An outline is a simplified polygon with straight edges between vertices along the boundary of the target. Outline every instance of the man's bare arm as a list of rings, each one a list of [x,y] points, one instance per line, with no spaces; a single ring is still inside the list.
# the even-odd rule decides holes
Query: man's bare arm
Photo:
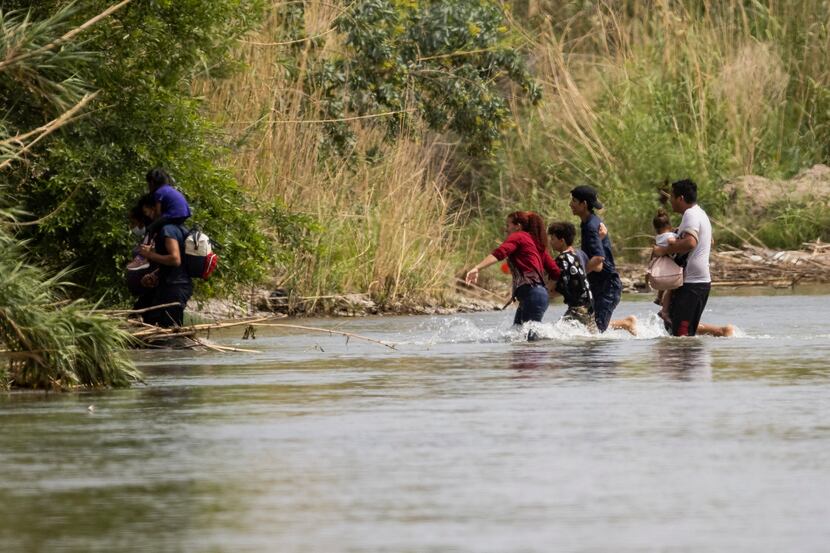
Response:
[[[587,266],[586,268],[588,272],[598,272],[602,270],[603,265],[604,257],[598,256],[594,256],[588,260]]]
[[[692,250],[697,246],[698,242],[697,238],[691,234],[684,234],[683,236],[667,246],[655,246],[653,250],[655,256],[661,256],[675,254],[684,254]]]

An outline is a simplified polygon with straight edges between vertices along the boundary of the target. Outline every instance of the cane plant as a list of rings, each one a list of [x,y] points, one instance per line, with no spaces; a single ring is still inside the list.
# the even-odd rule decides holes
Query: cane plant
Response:
[[[17,183],[11,181],[8,168],[15,162],[24,161],[56,130],[70,123],[83,109],[92,96],[87,86],[72,75],[73,63],[88,60],[91,54],[83,51],[74,38],[84,28],[96,22],[91,20],[79,27],[66,29],[73,12],[72,4],[43,21],[33,21],[29,12],[0,12],[0,90],[5,101],[0,106],[8,112],[15,107],[7,101],[22,92],[32,95],[42,103],[42,124],[32,122],[33,129],[25,130],[0,123],[0,206],[0,312],[0,388],[66,389],[78,387],[126,386],[142,377],[125,353],[131,336],[84,300],[71,300],[67,294],[71,270],[64,269],[52,274],[28,260],[25,242],[15,236],[24,214],[9,205],[14,202],[10,191]]]

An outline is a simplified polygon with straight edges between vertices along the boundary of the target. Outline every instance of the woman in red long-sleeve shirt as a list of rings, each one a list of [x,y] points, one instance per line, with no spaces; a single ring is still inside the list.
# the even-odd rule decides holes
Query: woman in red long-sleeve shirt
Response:
[[[550,301],[544,278],[545,272],[551,280],[559,280],[560,270],[547,250],[547,238],[544,222],[537,213],[525,211],[518,211],[508,215],[506,222],[507,238],[502,244],[467,273],[466,281],[473,284],[477,282],[479,270],[494,264],[506,258],[513,277],[513,297],[520,302],[514,318],[514,324],[519,325],[529,321],[541,321]]]

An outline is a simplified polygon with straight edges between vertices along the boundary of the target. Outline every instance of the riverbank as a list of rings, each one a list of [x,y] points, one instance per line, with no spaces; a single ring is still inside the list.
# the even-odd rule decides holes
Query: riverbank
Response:
[[[235,299],[213,299],[205,301],[191,301],[187,309],[193,319],[200,322],[255,317],[285,316],[298,318],[316,316],[358,317],[372,315],[440,315],[497,310],[503,308],[511,294],[507,279],[491,279],[486,287],[468,286],[457,278],[454,287],[440,299],[420,301],[403,300],[391,302],[377,302],[369,293],[358,293],[318,296],[299,296],[283,289],[270,290],[263,287]],[[830,244],[818,242],[805,244],[803,250],[787,251],[748,245],[741,249],[726,247],[712,253],[710,266],[715,287],[745,288],[750,287],[785,289],[804,284],[821,284],[830,282]],[[627,262],[617,263],[625,294],[651,294],[645,280],[645,265],[649,250],[643,250],[642,255],[643,261],[639,263]]]

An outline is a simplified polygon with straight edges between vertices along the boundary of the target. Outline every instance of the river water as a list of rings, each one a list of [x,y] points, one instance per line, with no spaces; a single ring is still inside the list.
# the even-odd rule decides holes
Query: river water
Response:
[[[501,312],[437,317],[394,317],[301,321],[400,343],[395,350],[354,339],[279,329],[259,329],[256,340],[241,341],[238,328],[211,337],[216,343],[260,350],[256,353],[143,352],[136,356],[147,376],[146,385],[119,391],[61,394],[14,393],[0,396],[0,551],[102,551],[458,552],[827,551],[830,546],[830,295],[800,293],[711,297],[704,319],[713,323],[733,322],[739,328],[735,338],[665,338],[649,302],[625,300],[615,315],[635,314],[642,320],[638,339],[619,331],[595,338],[554,322],[564,309],[552,306],[540,331],[547,339],[529,344],[508,327],[513,314]]]

